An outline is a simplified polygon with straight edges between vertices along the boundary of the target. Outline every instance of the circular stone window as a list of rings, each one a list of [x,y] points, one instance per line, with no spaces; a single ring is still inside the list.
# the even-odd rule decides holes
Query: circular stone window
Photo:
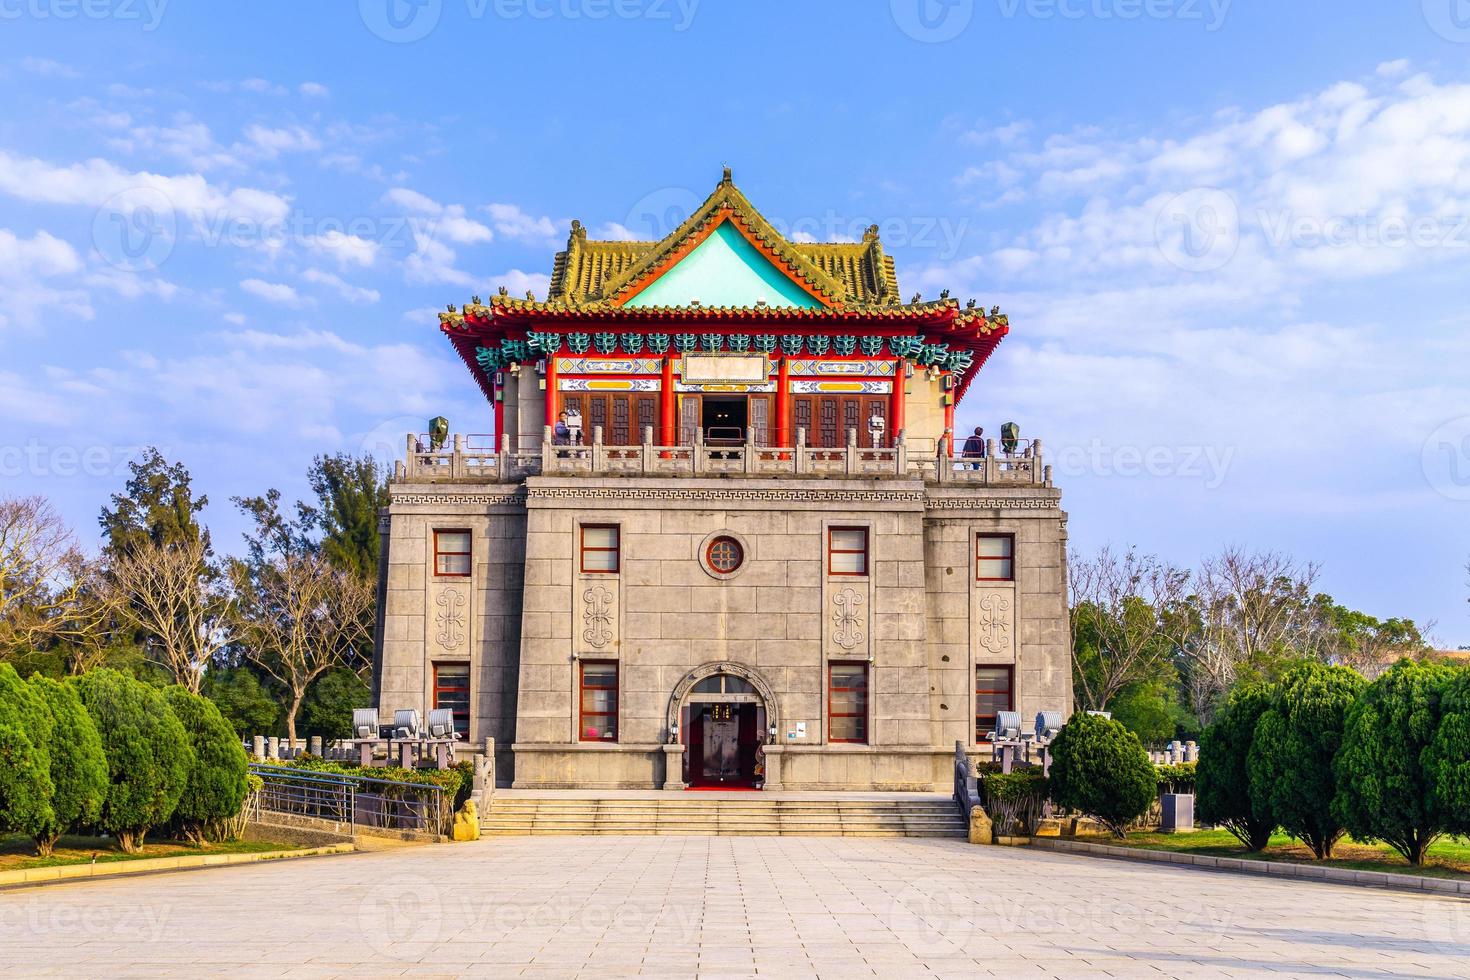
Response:
[[[720,535],[710,541],[706,550],[706,563],[711,571],[719,575],[731,575],[739,569],[744,560],[744,549],[736,539],[727,535]]]

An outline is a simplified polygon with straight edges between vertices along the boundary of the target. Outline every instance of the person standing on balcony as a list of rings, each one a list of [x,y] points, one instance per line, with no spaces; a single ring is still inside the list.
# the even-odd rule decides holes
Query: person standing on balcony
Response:
[[[986,457],[986,448],[983,433],[983,427],[976,427],[972,435],[967,438],[962,450],[963,459],[971,460],[970,467],[976,470],[980,469],[982,465],[981,461]]]
[[[571,431],[568,425],[568,419],[567,414],[563,412],[559,416],[553,432],[553,445],[565,446],[570,444],[571,435]]]

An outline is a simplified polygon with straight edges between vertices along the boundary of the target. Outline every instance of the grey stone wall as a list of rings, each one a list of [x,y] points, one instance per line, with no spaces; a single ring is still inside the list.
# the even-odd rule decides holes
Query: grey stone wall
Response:
[[[783,788],[928,789],[948,787],[955,739],[974,744],[974,666],[1013,664],[1017,706],[1027,718],[1042,708],[1071,711],[1063,516],[1057,491],[1048,487],[936,488],[916,479],[833,479],[529,477],[522,486],[466,481],[394,484],[381,663],[381,709],[429,706],[430,664],[466,658],[473,666],[473,741],[496,738],[498,776],[519,786],[662,787],[671,693],[699,665],[725,660],[749,667],[773,693]],[[826,672],[833,661],[870,661],[868,739],[865,745],[827,743]],[[578,663],[587,658],[620,664],[620,730],[617,745],[578,742]],[[434,528],[469,528],[474,538],[474,574],[469,582],[430,575]],[[976,583],[973,540],[977,531],[1015,534],[1015,582]],[[579,568],[579,527],[587,523],[619,526],[622,564],[616,575],[584,573]],[[857,577],[827,573],[827,531],[837,525],[869,529],[869,575]],[[746,561],[734,576],[714,575],[700,559],[716,533],[732,534],[743,546]],[[463,608],[463,639],[446,629]],[[801,724],[804,738],[786,738]]]

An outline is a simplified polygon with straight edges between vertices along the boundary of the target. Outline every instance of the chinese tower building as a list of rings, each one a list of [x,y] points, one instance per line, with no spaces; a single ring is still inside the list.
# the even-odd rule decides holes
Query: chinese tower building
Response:
[[[768,790],[949,790],[956,742],[980,751],[1002,710],[1071,712],[1066,583],[1066,518],[1038,443],[1010,438],[979,456],[955,430],[955,408],[968,396],[999,420],[1007,406],[985,402],[981,371],[1010,329],[1004,315],[949,298],[902,300],[894,264],[872,228],[859,243],[788,242],[750,203],[726,173],[712,195],[662,242],[596,241],[575,221],[544,300],[500,294],[441,313],[439,327],[488,401],[474,432],[410,436],[382,522],[384,553],[374,687],[379,709],[452,707],[457,728],[477,750],[493,739],[497,783],[522,788],[762,787]]]

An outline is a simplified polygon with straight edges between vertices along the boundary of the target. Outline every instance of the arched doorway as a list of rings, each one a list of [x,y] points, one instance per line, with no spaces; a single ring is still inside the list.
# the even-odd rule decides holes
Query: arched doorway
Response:
[[[683,782],[693,788],[761,789],[764,781],[764,754],[760,747],[766,743],[768,730],[776,726],[774,694],[764,679],[745,665],[728,662],[707,663],[684,677],[673,693],[669,707],[669,732],[683,747]]]

